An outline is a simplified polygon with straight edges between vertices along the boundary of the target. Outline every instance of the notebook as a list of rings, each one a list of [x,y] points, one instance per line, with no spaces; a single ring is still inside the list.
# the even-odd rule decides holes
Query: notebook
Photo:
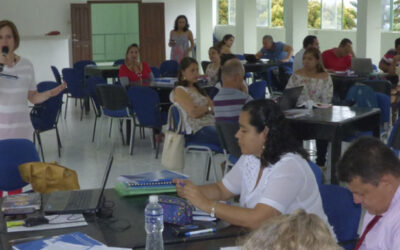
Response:
[[[355,58],[353,57],[351,61],[352,67],[352,69],[356,75],[361,76],[367,76],[373,72],[372,62],[371,58]]]
[[[288,88],[284,90],[282,95],[278,100],[278,102],[282,111],[283,111],[295,108],[297,103],[297,101],[303,89],[303,86],[297,86],[299,87],[289,88]]]
[[[103,199],[103,195],[104,191],[111,168],[113,161],[113,156],[112,151],[109,156],[103,179],[103,181],[101,189],[82,190],[64,191],[57,191],[49,194],[47,201],[44,206],[44,212],[53,214],[55,213],[59,214],[76,213],[93,213],[97,211],[100,207]]]
[[[115,186],[115,188],[119,195],[123,196],[136,195],[156,193],[161,193],[176,192],[175,184],[172,183],[173,179],[186,179],[189,177],[180,173],[168,170],[158,170],[160,171],[142,173],[135,175],[122,175],[118,177]]]
[[[9,215],[14,214],[23,214],[32,213],[36,210],[40,209],[41,205],[41,197],[39,193],[20,193],[22,194],[10,195],[5,197],[2,203],[1,211],[5,214]]]

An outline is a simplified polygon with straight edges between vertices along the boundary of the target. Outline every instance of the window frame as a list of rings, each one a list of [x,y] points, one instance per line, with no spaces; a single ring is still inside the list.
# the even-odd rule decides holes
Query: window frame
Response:
[[[328,28],[323,28],[323,19],[324,21],[323,14],[323,9],[324,11],[323,5],[324,7],[323,2],[325,0],[319,0],[320,6],[320,25],[321,25],[319,29],[324,30],[331,30],[350,31],[354,30],[353,31],[357,30],[357,24],[354,29],[344,29],[344,23],[345,19],[344,15],[345,5],[344,0],[340,0],[339,6],[341,6],[341,11],[340,16],[341,14],[340,22],[341,20],[340,29]],[[356,9],[356,12],[358,16],[358,9]],[[313,28],[308,28],[311,29],[315,29]],[[310,2],[310,0],[307,1]],[[394,1],[392,0],[391,0],[389,1]]]

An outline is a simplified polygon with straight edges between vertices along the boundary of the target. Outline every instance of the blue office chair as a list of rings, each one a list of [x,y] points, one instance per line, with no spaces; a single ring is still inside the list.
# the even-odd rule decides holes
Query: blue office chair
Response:
[[[83,85],[84,73],[85,67],[88,65],[95,65],[97,64],[93,61],[89,60],[81,60],[74,63],[73,68],[76,71],[79,78]]]
[[[214,181],[217,181],[218,177],[217,170],[214,159],[214,155],[217,154],[224,154],[224,150],[221,146],[207,143],[200,143],[190,138],[190,136],[186,135],[185,136],[185,154],[189,152],[200,152],[205,153],[207,154],[207,158],[205,171],[204,176],[205,180],[208,180],[209,174],[211,167],[211,165],[214,169]],[[179,120],[180,120],[182,116],[182,112],[179,107],[173,105],[172,109],[171,109],[173,113],[174,124],[179,124]]]
[[[347,249],[353,249],[358,238],[358,234],[357,234],[361,212],[361,208],[360,204],[355,204],[353,201],[353,197],[351,192],[345,188],[335,185],[321,185],[320,190],[324,211],[328,218],[330,225],[332,225],[338,241],[340,245]]]
[[[399,157],[400,147],[400,116],[396,121],[393,126],[387,142],[387,146],[392,149],[397,156],[398,157]]]
[[[123,65],[125,63],[125,59],[118,59],[114,61],[113,66]]]
[[[155,158],[158,158],[158,156],[160,145],[160,140],[155,141],[154,129],[161,131],[162,126],[167,123],[167,112],[161,112],[160,106],[161,105],[158,93],[154,90],[148,87],[131,86],[128,91],[128,97],[138,123],[134,125],[133,134],[132,138],[134,140],[135,136],[135,130],[136,126],[153,129],[153,142],[155,142],[156,154]],[[134,153],[133,152],[134,141],[131,141],[130,154]]]
[[[33,143],[26,139],[7,139],[3,140],[0,140],[0,153],[1,157],[0,164],[0,190],[10,191],[14,190],[19,189],[27,185],[21,178],[18,168],[19,165],[24,163],[31,162],[36,162],[40,161],[38,153]]]
[[[81,111],[81,115],[80,120],[82,120],[83,114],[83,105],[82,101],[84,98],[89,96],[88,86],[83,87],[83,83],[79,77],[79,72],[72,68],[63,68],[62,72],[64,79],[67,84],[68,93],[67,95],[64,114],[64,119],[66,119],[66,115],[67,111],[68,103],[69,98],[72,98],[79,99],[80,103]]]
[[[62,104],[62,92],[56,96],[50,98],[44,102],[40,104],[33,107],[30,113],[31,120],[34,130],[34,143],[36,137],[40,147],[42,159],[45,162],[42,143],[40,133],[50,130],[55,129],[56,133],[58,149],[58,154],[61,158],[61,147],[62,147],[58,129],[57,125]],[[54,88],[59,85],[55,82],[48,81],[46,82],[40,82],[37,86],[38,92],[43,92]]]
[[[87,79],[87,85],[90,97],[95,114],[95,118],[92,136],[92,142],[94,142],[95,132],[96,131],[97,119],[101,117],[101,111],[100,104],[98,98],[96,94],[96,87],[99,85],[103,84],[107,84],[107,81],[103,78],[99,76],[92,76]]]
[[[154,77],[157,78],[159,78],[161,76],[160,71],[160,69],[158,67],[152,66],[150,67]]]
[[[178,75],[178,66],[179,66],[177,62],[173,60],[167,60],[163,62],[162,62],[160,66],[160,76],[163,77],[177,77]]]
[[[61,76],[58,69],[56,68],[58,67],[52,66],[51,65],[51,69],[56,81],[59,86],[62,82]]]
[[[220,143],[224,151],[225,160],[227,164],[226,164],[223,175],[225,175],[231,167],[233,167],[241,155],[241,150],[238,144],[237,137],[236,139],[235,135],[239,129],[239,122],[217,121],[216,123],[216,127]]]
[[[118,120],[120,125],[119,129],[121,134],[123,144],[125,144],[125,141],[122,126],[124,121],[129,120],[134,125],[134,116],[129,104],[129,100],[125,88],[121,86],[117,85],[100,84],[96,86],[96,95],[99,101],[100,106],[102,115],[110,118],[110,123],[109,138],[111,135],[112,123],[114,119]],[[131,128],[131,133],[130,144],[133,140],[132,138],[133,134],[133,125]]]
[[[236,57],[240,60],[246,60],[244,55],[242,54],[235,54]]]
[[[248,89],[249,93],[249,95],[253,97],[253,99],[265,99],[266,90],[267,84],[265,81],[257,81],[249,85]]]
[[[308,162],[315,176],[318,186],[321,186],[323,183],[323,177],[322,172],[319,166],[315,163],[309,160]]]

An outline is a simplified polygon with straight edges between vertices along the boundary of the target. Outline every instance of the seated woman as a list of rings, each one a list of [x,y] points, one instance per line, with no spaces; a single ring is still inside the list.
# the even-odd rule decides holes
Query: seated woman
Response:
[[[140,55],[139,48],[137,44],[131,44],[127,49],[125,57],[125,63],[120,67],[119,72],[119,76],[122,86],[126,86],[133,83],[140,83],[140,85],[143,81],[150,82],[154,78],[151,70],[149,66],[146,62],[139,62]]]
[[[315,214],[307,214],[303,209],[299,209],[291,214],[277,216],[269,220],[265,223],[257,230],[250,235],[242,247],[243,250],[285,249],[289,249],[326,250],[338,250],[342,249],[336,242],[329,228],[325,222]]]
[[[231,34],[226,34],[223,38],[217,45],[220,51],[220,54],[232,54],[231,48],[234,42],[235,37]]]
[[[183,118],[185,125],[185,129],[189,139],[197,142],[213,144],[214,145],[219,146],[220,144],[215,126],[215,120],[213,114],[213,101],[208,97],[206,92],[197,85],[197,78],[199,77],[198,68],[198,64],[196,60],[189,57],[184,57],[179,66],[178,81],[170,96],[171,102],[177,105],[183,112]]]
[[[295,72],[290,78],[286,87],[289,88],[300,86],[304,86],[303,90],[298,100],[297,104],[300,105],[305,104],[308,100],[312,100],[315,103],[324,103],[326,104],[331,103],[333,94],[333,84],[330,76],[323,67],[321,54],[319,50],[315,48],[309,48],[304,52],[303,59],[303,67]],[[326,161],[326,156],[328,144],[328,141],[324,140],[316,140],[317,154],[316,163],[320,166],[324,166]]]
[[[221,64],[220,51],[218,47],[214,46],[209,48],[209,58],[211,62],[207,67],[205,73],[209,80],[208,83],[214,86],[219,82],[219,75],[218,75],[220,68]]]
[[[316,214],[327,223],[327,218],[324,212],[316,179],[307,161],[307,155],[299,142],[292,136],[288,123],[278,105],[274,101],[267,99],[251,101],[244,105],[239,118],[240,129],[236,134],[242,155],[234,166],[221,181],[213,184],[198,186],[194,185],[188,180],[175,179],[178,195],[189,200],[195,206],[206,212],[231,224],[254,229],[260,227],[263,222],[277,215],[290,213],[297,209],[301,208],[310,213]],[[222,203],[218,201],[230,199],[240,194],[240,207]]]
[[[290,78],[286,87],[287,88],[291,88],[299,86],[304,86],[303,90],[298,100],[297,104],[301,105],[311,99],[314,103],[324,103],[326,104],[331,103],[333,94],[333,85],[332,80],[330,76],[323,67],[321,55],[318,49],[314,48],[309,48],[304,52],[303,59],[303,67],[295,72]]]

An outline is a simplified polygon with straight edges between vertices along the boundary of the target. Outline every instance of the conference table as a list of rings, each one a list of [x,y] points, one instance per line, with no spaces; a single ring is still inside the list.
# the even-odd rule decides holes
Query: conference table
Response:
[[[88,226],[25,232],[7,233],[3,218],[0,222],[0,237],[1,241],[0,245],[2,250],[6,250],[13,249],[9,241],[21,239],[31,239],[34,237],[48,237],[75,232],[81,232],[109,246],[139,249],[144,249],[146,241],[146,234],[144,228],[144,210],[148,199],[148,195],[125,197],[119,197],[115,190],[111,189],[105,189],[106,206],[112,206],[113,214],[113,218],[99,218],[93,215],[85,215]],[[240,227],[230,225],[220,220],[216,222],[202,222],[207,224],[207,226],[216,227],[217,231],[213,233],[208,233],[190,237],[178,236],[174,233],[173,226],[165,224],[163,235],[165,249],[218,249],[222,246],[231,246],[236,245],[236,240],[248,232],[248,231]],[[0,217],[4,218],[2,212]],[[42,197],[45,201],[46,196]]]
[[[380,109],[374,108],[366,108],[342,106],[333,106],[329,108],[313,109],[308,115],[292,118],[288,115],[287,117],[290,122],[296,136],[300,140],[321,139],[331,142],[331,152],[330,150],[331,159],[330,163],[331,169],[331,184],[339,184],[336,175],[336,165],[341,155],[341,142],[354,136],[359,132],[371,131],[372,135],[379,138],[380,134]]]
[[[256,61],[258,62],[251,63],[247,62],[243,63],[244,68],[246,73],[262,73],[267,72],[270,67],[279,66],[280,64],[280,62],[275,62],[269,61],[265,62],[261,61]]]

